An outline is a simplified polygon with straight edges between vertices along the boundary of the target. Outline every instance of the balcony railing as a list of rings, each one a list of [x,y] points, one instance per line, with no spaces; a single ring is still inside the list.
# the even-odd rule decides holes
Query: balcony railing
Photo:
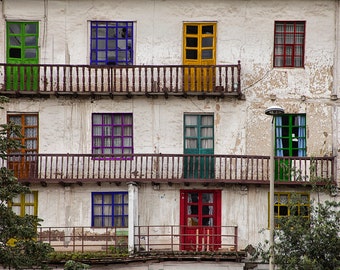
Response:
[[[52,95],[70,94],[74,95],[83,94],[93,95],[97,94],[102,95],[108,95],[112,97],[116,95],[125,95],[129,96],[136,95],[163,95],[166,97],[170,95],[180,95],[229,96],[241,97],[241,66],[239,61],[238,64],[230,65],[195,66],[173,65],[144,65],[122,66],[107,66],[73,65],[42,64],[36,65],[0,64],[0,78],[1,94],[6,95],[22,95],[26,94],[39,96],[46,94]]]
[[[163,251],[167,252],[182,251],[238,251],[238,230],[237,226],[218,226],[207,227],[197,226],[189,233],[187,229],[192,227],[175,225],[163,225],[159,226],[135,226],[134,243],[134,250],[138,252]],[[107,227],[103,228],[89,227],[38,227],[38,240],[50,244],[56,251],[69,252],[102,251],[108,253],[119,252],[127,254],[128,249],[128,228],[123,228]]]
[[[147,154],[111,155],[73,154],[9,154],[6,159],[0,159],[0,167],[6,167],[13,170],[20,181],[24,182],[45,184],[52,183],[70,183],[103,182],[129,182],[127,181],[158,183],[188,183],[192,182],[213,183],[268,184],[270,175],[269,169],[270,163],[270,156],[240,155],[196,155],[174,154]],[[322,183],[327,180],[334,181],[334,157],[275,157],[276,162],[275,173],[276,184],[295,184]]]

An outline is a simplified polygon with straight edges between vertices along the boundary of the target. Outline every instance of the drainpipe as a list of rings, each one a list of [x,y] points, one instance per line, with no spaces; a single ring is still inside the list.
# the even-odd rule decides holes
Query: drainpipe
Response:
[[[134,241],[135,231],[134,227],[138,225],[138,188],[136,183],[134,182],[129,182],[127,183],[128,187],[128,250],[130,254],[134,254]]]

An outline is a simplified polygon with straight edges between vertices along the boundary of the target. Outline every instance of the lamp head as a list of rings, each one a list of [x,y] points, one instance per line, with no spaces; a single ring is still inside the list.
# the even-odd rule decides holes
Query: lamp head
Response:
[[[278,106],[272,106],[268,107],[265,111],[266,116],[267,115],[271,115],[272,116],[284,114],[284,109]]]

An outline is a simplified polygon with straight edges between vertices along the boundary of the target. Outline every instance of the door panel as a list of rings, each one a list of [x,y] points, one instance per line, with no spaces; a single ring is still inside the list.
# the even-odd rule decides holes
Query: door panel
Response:
[[[193,115],[186,114],[184,117],[184,154],[189,155],[184,157],[184,178],[188,178],[213,179],[215,174],[214,173],[215,166],[214,159],[214,119],[213,115]]]
[[[12,65],[7,66],[6,71],[6,90],[30,90],[38,90],[39,68],[31,64],[38,64],[39,55],[38,44],[38,35],[39,31],[37,22],[7,22],[7,63]]]
[[[193,250],[200,251],[215,250],[219,248],[221,244],[221,226],[220,228],[221,214],[220,206],[221,200],[221,192],[218,190],[193,190],[195,191],[181,190],[181,250]]]
[[[15,176],[21,179],[26,179],[35,177],[37,173],[37,160],[35,154],[39,153],[38,152],[38,114],[11,114],[7,116],[7,122],[13,122],[21,127],[21,131],[22,137],[18,137],[11,135],[13,139],[18,140],[25,147],[20,149],[14,150],[9,149],[8,151],[11,155],[8,161],[8,168],[14,171]],[[12,154],[18,154],[15,156]]]
[[[216,54],[216,23],[185,23],[184,26],[183,64],[189,66],[184,68],[184,91],[212,91],[215,83],[215,68],[210,66],[216,64],[215,56]]]

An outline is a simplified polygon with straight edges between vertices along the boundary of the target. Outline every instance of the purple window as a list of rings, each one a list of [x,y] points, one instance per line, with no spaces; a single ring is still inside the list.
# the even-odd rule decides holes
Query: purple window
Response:
[[[91,24],[91,40],[90,65],[132,65],[134,52],[133,45],[133,22],[92,21]]]
[[[133,121],[131,113],[94,113],[92,116],[92,153],[95,154],[113,155],[115,154],[119,155],[124,154],[133,154]]]

